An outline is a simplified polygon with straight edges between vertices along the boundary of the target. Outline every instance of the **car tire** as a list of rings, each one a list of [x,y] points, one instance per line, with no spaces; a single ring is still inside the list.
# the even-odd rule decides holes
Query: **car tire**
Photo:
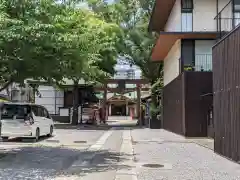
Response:
[[[49,135],[48,133],[47,135],[48,137],[52,137],[53,133],[53,126],[51,124],[50,129]]]
[[[1,137],[3,142],[9,141],[8,140],[9,137]]]

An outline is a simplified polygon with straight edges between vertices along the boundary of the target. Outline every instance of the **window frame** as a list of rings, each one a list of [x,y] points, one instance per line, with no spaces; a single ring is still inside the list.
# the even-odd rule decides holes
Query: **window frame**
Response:
[[[184,32],[192,32],[193,30],[193,0],[181,0],[181,31]],[[185,19],[187,23],[186,23],[186,27],[184,29],[186,30],[183,30],[183,24],[184,16],[185,14]],[[189,17],[191,17],[191,23],[191,27],[187,25],[189,23],[190,23],[188,20]],[[189,4],[191,5],[188,8],[186,4],[186,7],[184,7],[184,3]],[[186,2],[189,1],[188,3]],[[189,14],[190,16],[188,16]]]
[[[181,10],[183,13],[187,12],[191,12],[191,14],[194,8],[193,1],[194,0],[181,0]],[[187,5],[190,4],[189,8]],[[185,8],[184,5],[186,5],[186,6]],[[187,2],[188,1],[190,2]]]

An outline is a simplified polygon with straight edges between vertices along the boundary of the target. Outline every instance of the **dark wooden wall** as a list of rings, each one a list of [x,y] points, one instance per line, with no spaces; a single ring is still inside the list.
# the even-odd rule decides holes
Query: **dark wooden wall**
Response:
[[[190,137],[207,137],[207,114],[209,109],[212,105],[212,98],[203,97],[204,94],[212,93],[212,72],[185,72],[180,75],[170,83],[163,88],[163,128],[178,134],[184,135]]]
[[[214,107],[213,114],[214,112],[215,135],[215,142],[214,147],[216,152],[223,155],[236,161],[240,161],[240,27],[238,27],[217,44],[213,48],[213,75]]]
[[[185,134],[184,121],[184,109],[183,111],[184,105],[184,77],[182,73],[180,76],[179,76],[163,88],[163,128],[172,132],[183,135]]]
[[[207,135],[207,123],[208,111],[209,109],[212,105],[212,100],[211,96],[209,97],[203,96],[210,93],[212,93],[212,72],[186,72],[184,73],[185,77],[185,122],[186,134],[184,135],[191,137],[206,137]]]

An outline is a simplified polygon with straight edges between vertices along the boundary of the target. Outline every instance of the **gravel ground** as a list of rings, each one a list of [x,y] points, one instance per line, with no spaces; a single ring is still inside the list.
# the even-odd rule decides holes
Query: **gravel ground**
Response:
[[[79,156],[85,156],[90,153],[84,150],[96,142],[99,137],[106,131],[102,130],[92,130],[86,129],[82,130],[74,129],[66,129],[55,129],[55,136],[49,139],[43,138],[42,141],[35,143],[28,142],[24,142],[12,140],[9,142],[0,142],[0,148],[5,156],[0,161],[0,180],[33,180],[54,179],[55,176],[64,169],[68,168]]]
[[[132,136],[134,147],[135,158],[137,167],[138,176],[138,180],[207,180],[240,180],[240,165],[232,162],[216,154],[211,150],[198,145],[198,144],[186,142],[184,137],[162,130],[153,130],[145,129],[143,130],[132,130]],[[161,168],[146,168],[141,166],[148,163],[155,164],[160,164],[165,165],[172,168],[167,169]]]

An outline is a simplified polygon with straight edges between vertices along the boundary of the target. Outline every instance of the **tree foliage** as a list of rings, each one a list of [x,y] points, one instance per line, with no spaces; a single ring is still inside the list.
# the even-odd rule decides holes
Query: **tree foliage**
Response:
[[[163,66],[161,63],[153,63],[150,58],[151,52],[157,38],[157,34],[152,34],[148,32],[148,22],[149,22],[153,6],[155,1],[153,0],[148,1],[146,0],[133,0],[131,1],[127,0],[123,0],[115,1],[110,4],[103,0],[87,0],[90,8],[103,17],[106,21],[115,23],[120,24],[124,32],[124,36],[118,47],[120,55],[129,60],[129,62],[138,66],[142,70],[143,76],[149,80],[152,85],[161,79]]]
[[[103,17],[104,17],[106,21],[115,23],[120,24],[124,32],[124,37],[118,46],[120,55],[131,63],[137,65],[141,69],[143,77],[147,78],[152,86],[152,107],[158,110],[157,96],[161,91],[163,84],[163,63],[155,63],[151,61],[151,53],[157,39],[157,35],[153,33],[148,33],[148,25],[155,0],[119,0],[109,4],[102,0],[88,0],[88,3],[91,9],[92,9]]]
[[[33,1],[9,1],[1,1],[0,8],[0,29],[0,49],[1,47],[0,56],[0,83],[20,82],[21,83],[27,78],[46,78],[51,77],[58,79],[59,75],[58,68],[60,64],[55,60],[59,58],[58,49],[59,40],[57,36],[56,27],[51,22],[51,16],[45,7],[48,4],[42,3],[38,4]]]
[[[77,8],[74,1],[63,1],[60,3],[53,0],[1,0],[0,5],[0,62],[0,91],[13,82],[23,83],[27,79],[41,79],[46,80],[51,83],[55,83],[60,84],[64,77],[74,80],[82,78],[86,80],[97,81],[113,73],[113,67],[116,63],[117,52],[116,45],[121,38],[121,30],[117,24],[107,22],[102,18],[89,10]]]

